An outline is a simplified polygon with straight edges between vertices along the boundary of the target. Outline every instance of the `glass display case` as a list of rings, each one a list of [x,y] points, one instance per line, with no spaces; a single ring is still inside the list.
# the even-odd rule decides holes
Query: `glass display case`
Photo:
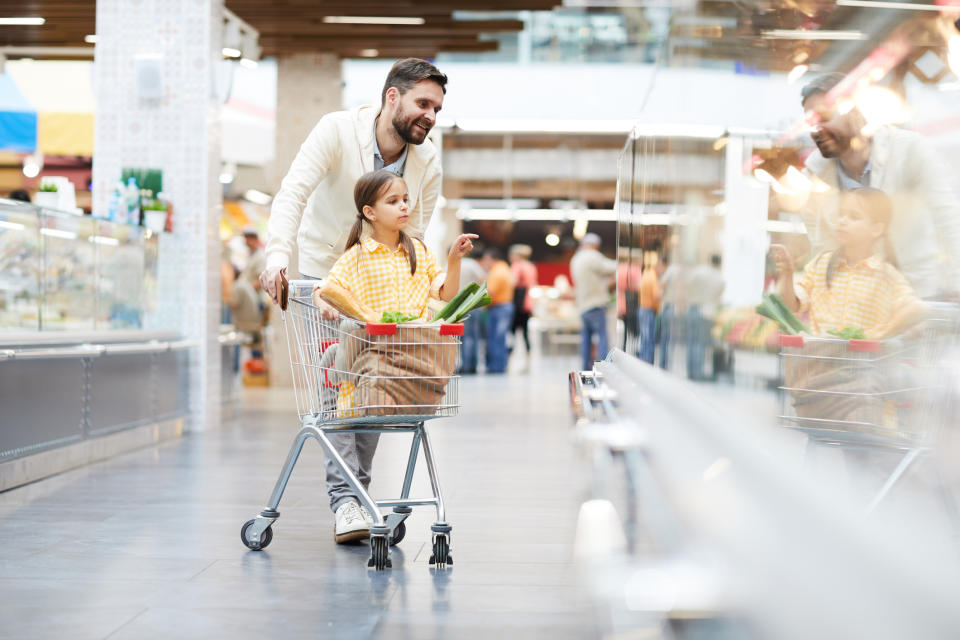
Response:
[[[9,200],[0,200],[0,332],[80,330],[142,329],[145,314],[156,307],[156,286],[158,255],[158,235],[142,228],[115,223],[86,216],[76,216]]]

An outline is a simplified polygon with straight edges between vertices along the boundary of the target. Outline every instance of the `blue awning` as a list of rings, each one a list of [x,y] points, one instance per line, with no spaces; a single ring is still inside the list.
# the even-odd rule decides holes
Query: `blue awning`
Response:
[[[12,151],[31,152],[37,148],[37,113],[20,91],[9,75],[0,73],[0,150]]]

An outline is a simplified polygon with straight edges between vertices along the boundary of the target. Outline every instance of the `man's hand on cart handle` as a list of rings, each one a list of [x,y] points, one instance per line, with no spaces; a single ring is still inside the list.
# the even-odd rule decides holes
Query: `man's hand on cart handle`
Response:
[[[278,283],[281,273],[285,276],[286,267],[271,267],[264,270],[259,276],[259,280],[263,290],[271,299],[275,303],[279,304],[280,300],[279,298],[280,290]]]
[[[325,301],[320,295],[320,290],[322,285],[322,281],[319,281],[314,287],[312,296],[314,303],[320,312],[323,319],[330,321],[334,321],[338,320],[340,315],[338,310]]]

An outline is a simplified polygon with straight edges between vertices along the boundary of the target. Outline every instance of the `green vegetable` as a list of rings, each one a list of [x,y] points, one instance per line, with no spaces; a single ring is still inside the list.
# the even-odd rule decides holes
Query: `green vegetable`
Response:
[[[781,314],[794,330],[794,333],[809,333],[809,329],[801,322],[796,317],[783,301],[778,294],[773,293],[769,295],[769,299],[777,306]]]
[[[829,334],[848,340],[862,340],[866,339],[865,333],[862,328],[854,326],[849,326],[840,330],[832,329],[827,331]]]
[[[455,311],[464,301],[468,297],[474,293],[480,288],[479,284],[475,282],[471,282],[458,292],[441,310],[432,320],[434,322],[450,317]]]
[[[381,318],[381,323],[406,323],[417,319],[417,316],[410,315],[399,311],[384,311]]]
[[[489,304],[490,299],[488,295],[487,286],[484,282],[478,290],[467,298],[450,318],[449,321],[454,323],[462,321],[472,310]],[[483,300],[487,300],[486,304]]]

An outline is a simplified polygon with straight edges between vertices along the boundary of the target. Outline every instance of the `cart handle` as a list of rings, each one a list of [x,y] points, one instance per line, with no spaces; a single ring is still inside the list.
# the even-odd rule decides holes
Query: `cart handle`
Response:
[[[368,322],[366,325],[366,333],[369,335],[385,336],[392,335],[396,335],[398,325],[395,323],[372,323]],[[445,323],[440,325],[438,333],[442,336],[462,336],[464,333],[464,325],[461,323]],[[424,325],[414,324],[410,326],[423,327]]]

